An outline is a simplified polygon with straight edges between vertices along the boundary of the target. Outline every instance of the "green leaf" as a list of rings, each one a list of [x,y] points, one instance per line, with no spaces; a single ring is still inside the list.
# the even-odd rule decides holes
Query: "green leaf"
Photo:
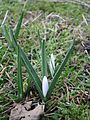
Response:
[[[23,18],[24,12],[22,12],[17,24],[15,32],[15,37],[17,40],[21,27]]]
[[[37,35],[38,33],[39,44],[40,44],[40,48],[41,50],[42,42],[40,35],[40,32],[39,29]]]
[[[47,76],[47,68],[46,55],[45,44],[45,40],[42,40],[41,51],[42,63],[42,71],[43,77],[46,76]]]
[[[13,44],[13,46],[15,49],[16,51],[18,46],[19,48],[20,54],[23,61],[25,65],[30,76],[32,76],[33,79],[31,80],[34,80],[35,84],[41,98],[43,99],[43,95],[41,89],[42,84],[37,74],[30,63],[27,57],[23,51],[17,43],[16,39],[11,28],[9,28],[10,34],[10,38]]]
[[[7,41],[10,47],[12,47],[12,40],[11,42],[10,38],[6,25],[2,24],[1,28],[2,27],[3,34]]]
[[[42,100],[43,99],[44,100],[43,94],[41,89],[42,85],[42,84],[37,74],[30,63],[29,60],[23,51],[17,43],[16,39],[11,28],[9,28],[9,36],[15,50],[17,51],[17,47],[19,47],[19,53],[20,51],[19,55],[20,54],[23,61],[30,76],[32,76],[33,79],[32,79],[35,83],[37,89]]]
[[[42,86],[42,84],[35,70],[34,70],[27,57],[21,48],[20,47],[20,51],[22,59],[25,65],[30,76],[32,76],[33,80],[32,78],[33,81],[34,79],[35,85],[38,91],[41,98],[41,99],[45,100],[44,99],[41,88]]]
[[[18,95],[19,99],[22,99],[23,97],[23,86],[22,73],[22,68],[21,61],[20,48],[18,46],[18,62],[17,60],[18,66],[18,72],[17,70],[18,76],[18,83],[17,81],[18,87]]]
[[[74,45],[74,41],[73,41],[65,57],[63,61],[56,72],[53,79],[48,91],[46,98],[47,96],[47,98],[50,97],[51,94],[55,86],[55,85],[59,78],[61,73],[63,70],[63,69],[65,66],[67,62],[72,51]]]
[[[17,42],[12,29],[9,27],[9,33],[10,39],[12,42],[13,47],[15,50],[17,46]]]
[[[58,120],[58,113],[56,111],[54,114],[54,120]]]

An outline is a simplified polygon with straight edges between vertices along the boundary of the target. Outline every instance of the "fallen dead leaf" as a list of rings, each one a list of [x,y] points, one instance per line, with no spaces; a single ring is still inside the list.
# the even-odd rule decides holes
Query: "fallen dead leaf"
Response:
[[[42,114],[43,116],[44,112],[44,105],[42,105],[38,104],[32,111],[31,109],[32,101],[28,102],[27,101],[24,105],[20,104],[17,104],[15,108],[11,110],[11,114],[10,115],[9,120],[39,120]]]

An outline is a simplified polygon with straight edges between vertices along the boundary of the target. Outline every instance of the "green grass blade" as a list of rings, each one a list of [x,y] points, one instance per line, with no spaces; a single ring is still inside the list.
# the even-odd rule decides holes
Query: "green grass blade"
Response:
[[[39,41],[40,46],[40,50],[42,45],[42,40],[40,35],[40,31],[38,29],[38,34],[37,32]]]
[[[42,71],[43,77],[46,76],[47,76],[47,68],[46,55],[45,44],[45,40],[42,41],[41,52],[42,64]]]
[[[62,71],[66,64],[66,62],[67,62],[72,51],[74,45],[74,41],[73,41],[65,57],[63,61],[56,72],[53,79],[48,91],[47,96],[47,98],[50,97],[51,94],[55,86],[55,85],[59,78]]]
[[[10,39],[10,38],[6,25],[2,24],[1,28],[2,27],[3,34],[7,41],[10,47],[11,45],[12,47],[12,43]]]
[[[58,120],[58,113],[56,111],[54,114],[54,120]]]
[[[42,85],[42,84],[37,74],[30,63],[27,57],[23,51],[17,43],[16,39],[11,28],[9,28],[9,34],[10,32],[9,36],[10,34],[10,39],[12,42],[14,48],[16,51],[18,46],[19,48],[20,54],[23,61],[25,65],[30,76],[32,76],[33,79],[35,83],[37,89],[42,100],[43,99],[44,100],[43,94],[41,89]]]
[[[18,46],[18,52],[17,50],[18,54],[18,62],[17,60],[18,66],[18,72],[17,70],[18,74],[18,83],[17,81],[18,85],[18,95],[19,99],[22,99],[23,97],[23,85],[22,74],[22,70],[21,59],[20,50]]]
[[[42,100],[43,98],[43,96],[41,88],[42,84],[35,70],[34,70],[27,57],[21,48],[20,47],[20,51],[22,59],[25,65],[30,76],[32,76],[33,79],[35,83],[37,89]]]
[[[12,42],[13,47],[16,49],[17,46],[17,42],[12,29],[9,27],[9,33],[10,39]]]
[[[22,12],[17,24],[15,31],[15,37],[17,40],[21,27],[23,18],[24,12]]]

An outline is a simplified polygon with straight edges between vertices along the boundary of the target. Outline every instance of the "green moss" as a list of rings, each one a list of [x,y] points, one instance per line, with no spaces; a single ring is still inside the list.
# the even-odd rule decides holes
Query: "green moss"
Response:
[[[60,108],[60,113],[58,114],[62,114],[61,115],[64,120],[69,120],[67,119],[72,120],[89,120],[90,118],[90,114],[89,109],[90,109],[89,105],[85,105],[81,104],[83,105],[78,105],[74,103],[68,103],[70,104],[65,103],[67,104],[63,103],[65,104],[61,103],[59,104]]]

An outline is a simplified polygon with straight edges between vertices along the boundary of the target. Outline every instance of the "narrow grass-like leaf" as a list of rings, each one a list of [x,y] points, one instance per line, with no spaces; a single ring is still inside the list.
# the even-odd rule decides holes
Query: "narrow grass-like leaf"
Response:
[[[8,43],[8,45],[12,47],[12,40],[11,42],[10,38],[6,25],[2,24],[1,28],[2,27],[3,34],[5,37]]]
[[[15,37],[17,40],[21,27],[23,18],[24,12],[22,12],[17,24],[15,31]]]
[[[18,46],[19,48],[20,54],[23,61],[25,65],[30,76],[32,76],[33,79],[35,83],[37,89],[41,98],[43,99],[43,95],[41,90],[42,84],[41,86],[41,82],[37,74],[30,63],[27,57],[23,51],[17,43],[17,42],[13,33],[12,29],[10,27],[9,31],[10,29],[10,39],[12,40],[13,46],[16,50]]]
[[[46,55],[45,44],[45,40],[42,40],[41,53],[42,65],[42,71],[43,77],[46,76],[47,76],[47,68]]]
[[[27,57],[21,48],[20,47],[20,51],[22,59],[25,65],[30,76],[32,76],[33,79],[35,83],[37,89],[42,100],[43,99],[44,100],[43,94],[41,90],[42,84],[36,72],[30,63]]]
[[[41,89],[42,85],[42,84],[37,74],[30,63],[27,57],[23,51],[17,43],[16,39],[11,28],[9,28],[9,36],[14,48],[15,48],[16,51],[18,46],[19,48],[19,53],[20,51],[19,55],[20,54],[23,61],[25,65],[30,76],[32,76],[33,79],[35,83],[37,89],[42,100],[43,99],[44,100],[43,94]]]
[[[16,49],[17,45],[17,42],[12,29],[9,27],[9,33],[10,39],[12,42],[14,48]]]
[[[21,48],[17,47],[18,49],[17,54],[18,52],[18,62],[17,60],[18,66],[18,72],[17,70],[18,74],[18,83],[17,81],[18,85],[18,95],[19,99],[22,99],[23,97],[23,86],[22,73],[22,69],[21,60],[20,49]]]
[[[40,35],[40,31],[38,29],[38,36],[40,47],[41,50],[42,42]]]
[[[54,114],[54,120],[58,120],[58,113],[56,111]]]
[[[51,94],[55,86],[55,85],[59,78],[61,73],[62,72],[64,67],[65,67],[67,60],[68,60],[71,53],[74,45],[74,41],[73,41],[65,57],[63,61],[56,72],[53,79],[51,84],[50,85],[47,95],[47,98],[50,97]]]

